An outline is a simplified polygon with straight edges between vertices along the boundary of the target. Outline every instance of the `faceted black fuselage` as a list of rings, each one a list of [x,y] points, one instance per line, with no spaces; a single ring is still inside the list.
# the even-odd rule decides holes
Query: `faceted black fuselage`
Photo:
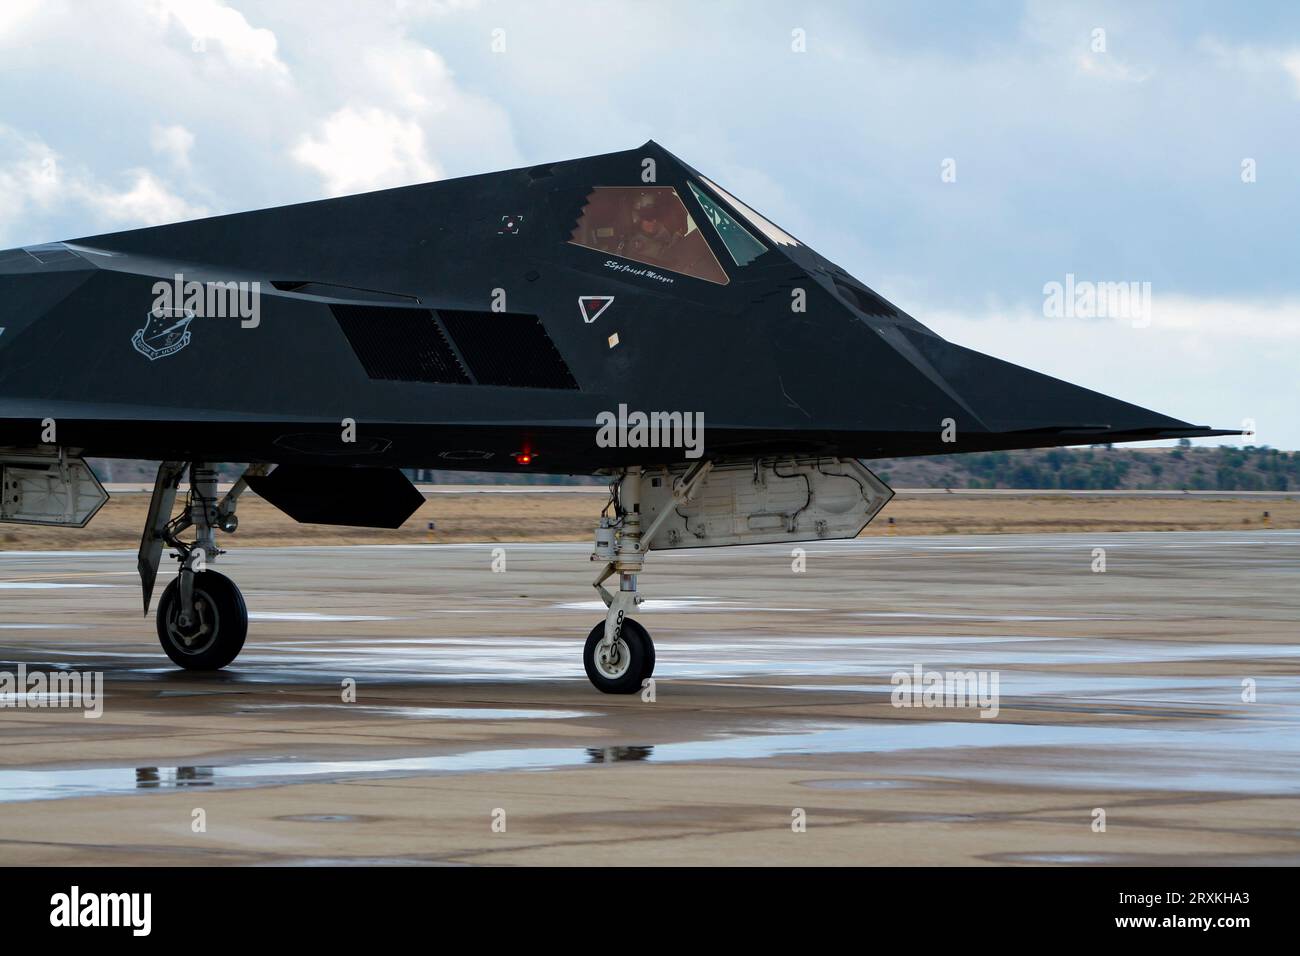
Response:
[[[868,458],[1227,434],[1170,418],[948,343],[803,244],[778,244],[752,229],[767,251],[738,266],[692,196],[690,183],[742,224],[754,225],[689,167],[652,142],[639,149],[547,165],[0,252],[0,447],[39,446],[45,419],[56,421],[58,445],[102,457],[581,473],[684,460],[683,448],[600,447],[596,416],[618,410],[703,413],[706,457],[797,454]],[[654,161],[654,186],[675,188],[727,276],[725,284],[656,268],[569,242],[593,187],[643,187],[647,159]],[[258,325],[204,314],[169,324],[153,313],[157,284],[179,274],[191,282],[260,283]],[[578,300],[603,295],[614,299],[592,323]]]

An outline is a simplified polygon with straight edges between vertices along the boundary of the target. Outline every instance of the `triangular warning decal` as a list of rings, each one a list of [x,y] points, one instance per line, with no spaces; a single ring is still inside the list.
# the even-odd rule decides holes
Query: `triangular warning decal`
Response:
[[[602,295],[579,296],[578,303],[581,314],[585,323],[589,324],[594,322],[614,302],[614,296]]]

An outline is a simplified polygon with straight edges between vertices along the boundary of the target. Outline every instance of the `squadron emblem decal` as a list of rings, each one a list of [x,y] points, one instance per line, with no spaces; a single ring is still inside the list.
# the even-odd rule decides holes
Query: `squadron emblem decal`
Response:
[[[195,311],[187,309],[158,308],[149,313],[144,327],[136,331],[131,340],[133,347],[151,361],[166,357],[177,353],[189,344],[192,336],[188,325],[195,319]]]

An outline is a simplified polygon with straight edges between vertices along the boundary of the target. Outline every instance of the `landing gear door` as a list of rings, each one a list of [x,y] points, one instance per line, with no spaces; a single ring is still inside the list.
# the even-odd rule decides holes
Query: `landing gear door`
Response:
[[[648,546],[655,550],[728,545],[775,543],[855,538],[893,496],[893,491],[857,460],[829,458],[720,460],[709,473],[696,495],[678,505],[672,498],[673,482],[685,473],[686,465],[644,470],[642,481],[642,519],[647,525],[654,522],[665,508],[670,510]]]
[[[84,527],[108,499],[108,495],[88,465],[80,458],[31,455],[10,455],[0,452],[0,490],[4,494],[0,504],[0,521],[27,524],[73,527]]]

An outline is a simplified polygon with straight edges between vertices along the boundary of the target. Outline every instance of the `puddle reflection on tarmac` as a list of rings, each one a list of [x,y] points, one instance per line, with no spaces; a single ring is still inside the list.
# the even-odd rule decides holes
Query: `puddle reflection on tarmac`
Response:
[[[723,761],[821,761],[816,770],[846,770],[863,779],[831,779],[807,785],[849,791],[946,785],[953,778],[1020,785],[1281,794],[1300,793],[1300,646],[1294,638],[1298,535],[1262,532],[1252,535],[1030,535],[944,540],[863,540],[819,547],[823,570],[792,585],[784,550],[749,550],[743,579],[726,566],[735,555],[660,555],[666,584],[642,609],[655,619],[660,709],[633,717],[588,689],[576,662],[576,641],[602,606],[562,599],[569,585],[532,572],[573,546],[512,547],[511,585],[460,566],[484,546],[410,551],[400,565],[383,549],[268,549],[239,556],[257,583],[263,639],[220,676],[181,675],[143,643],[112,643],[83,632],[114,592],[46,582],[6,582],[3,659],[35,667],[103,670],[124,711],[164,727],[171,712],[231,719],[229,750],[170,756],[175,766],[158,766],[160,750],[143,750],[126,766],[95,766],[93,746],[59,765],[0,768],[0,802],[440,774]],[[854,714],[888,699],[892,672],[924,670],[998,672],[1004,716],[995,720],[929,719],[936,715]],[[344,722],[393,722],[337,759],[288,746],[255,760],[240,734],[282,731],[289,721],[319,721],[321,734],[340,734]],[[72,561],[87,575],[115,573],[120,556],[0,556],[0,569]],[[312,697],[344,676],[400,696],[344,706]],[[301,563],[387,592],[383,602],[362,589],[308,592]],[[415,742],[412,721],[445,721],[477,730],[460,738]],[[1087,557],[1098,540],[1114,550],[1111,573],[1093,575]],[[732,575],[717,585],[739,596],[724,599],[696,593],[712,573]],[[397,757],[365,749],[389,738],[402,738]],[[953,585],[952,562],[959,557],[975,585]],[[530,739],[509,722],[545,720]],[[663,688],[686,687],[683,708]],[[542,633],[520,638],[540,613]],[[442,580],[440,596],[426,598],[430,580]]]
[[[1207,746],[1206,721],[1133,725],[1030,724],[993,721],[798,721],[769,722],[760,733],[730,734],[650,745],[503,748],[376,759],[271,760],[183,767],[0,769],[0,802],[52,799],[134,791],[202,787],[238,788],[299,782],[495,771],[528,771],[631,762],[675,763],[763,759],[832,754],[890,754],[913,752],[921,758],[951,754],[954,749],[1033,748],[1046,754],[1036,763],[1033,782],[1090,786],[1113,785],[1245,793],[1300,793],[1300,740],[1276,720],[1241,721],[1227,729],[1217,724]],[[1024,769],[1015,763],[968,761],[962,774],[991,781],[1025,782]],[[924,774],[943,772],[941,762]]]

